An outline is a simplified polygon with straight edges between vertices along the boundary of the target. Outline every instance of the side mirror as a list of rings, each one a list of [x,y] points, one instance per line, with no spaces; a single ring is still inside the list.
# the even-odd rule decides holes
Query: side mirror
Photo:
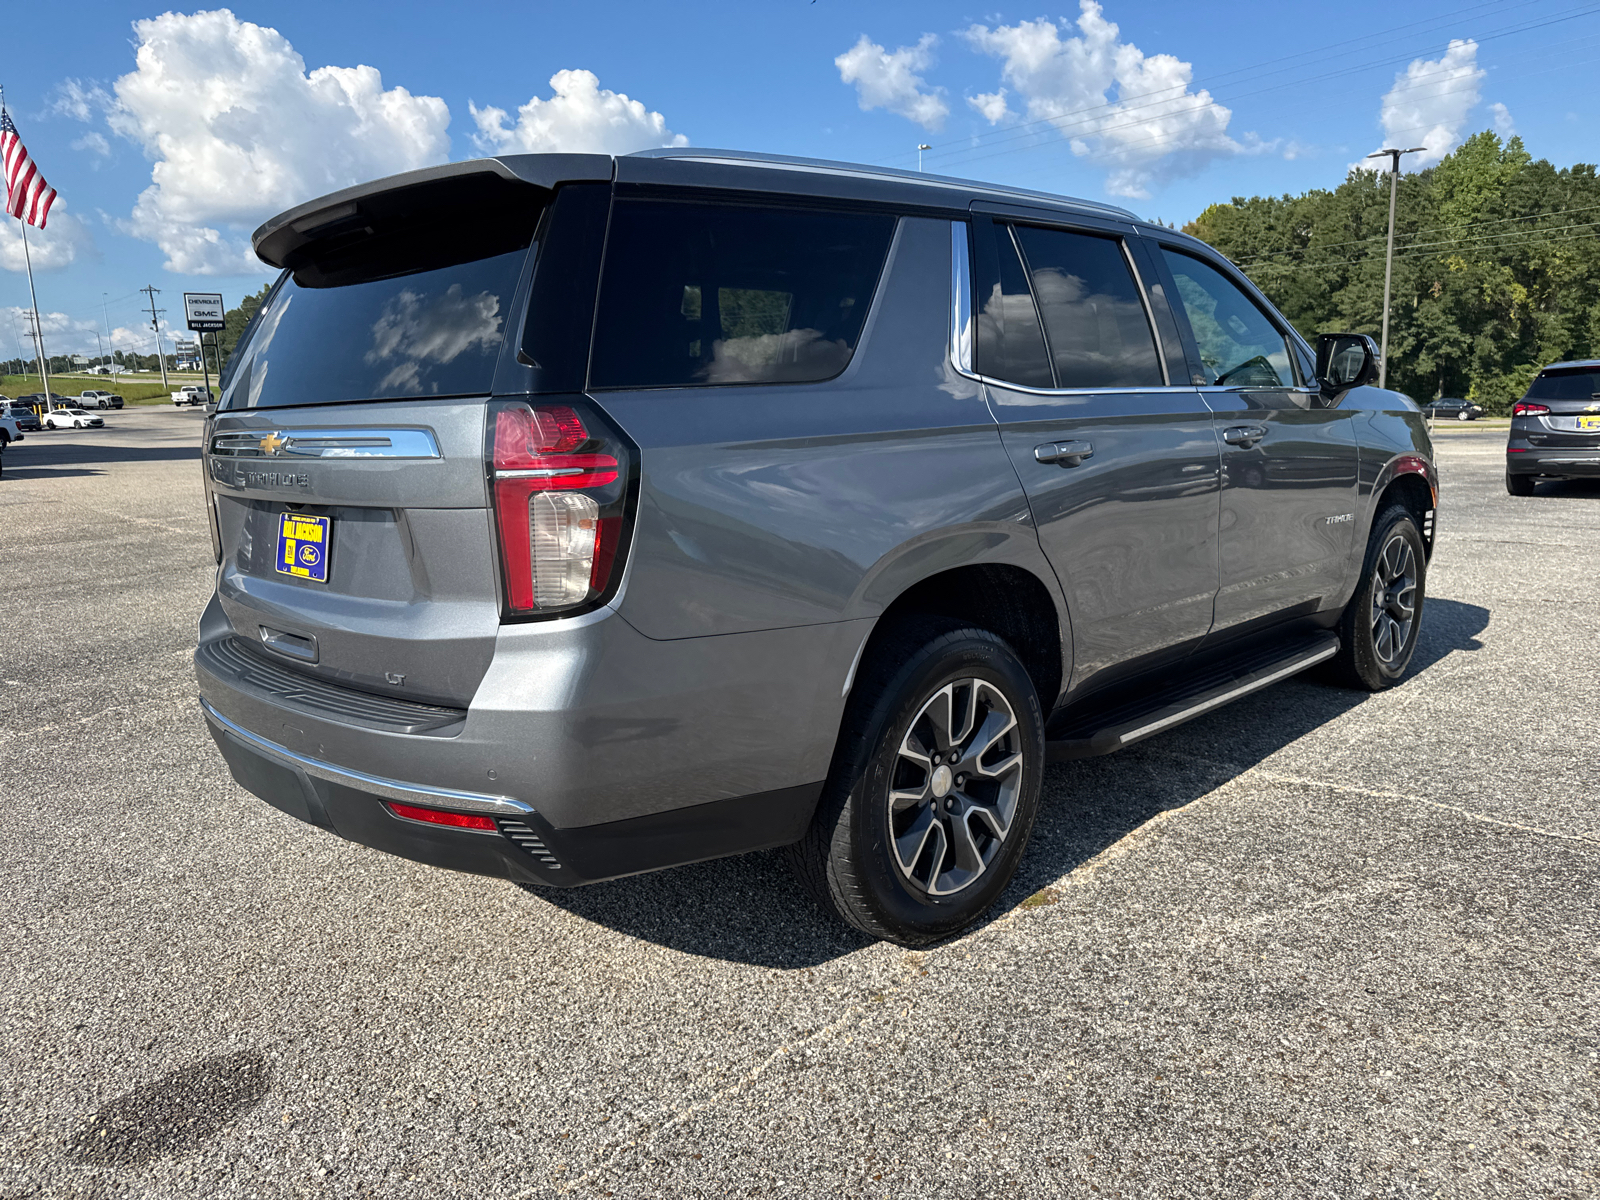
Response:
[[[1316,367],[1317,380],[1324,394],[1331,398],[1354,388],[1375,382],[1378,377],[1378,349],[1371,336],[1351,333],[1321,334],[1318,343]]]

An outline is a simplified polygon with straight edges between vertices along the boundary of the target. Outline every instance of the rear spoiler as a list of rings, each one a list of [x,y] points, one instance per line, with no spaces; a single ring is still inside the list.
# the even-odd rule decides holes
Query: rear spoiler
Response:
[[[528,187],[549,191],[562,182],[581,181],[609,182],[614,176],[614,159],[606,154],[530,154],[471,160],[394,175],[334,192],[283,212],[262,224],[251,237],[258,258],[276,268],[291,268],[319,257],[320,249],[362,238],[387,218],[418,209],[435,209],[445,221],[473,222],[475,209],[505,202]]]

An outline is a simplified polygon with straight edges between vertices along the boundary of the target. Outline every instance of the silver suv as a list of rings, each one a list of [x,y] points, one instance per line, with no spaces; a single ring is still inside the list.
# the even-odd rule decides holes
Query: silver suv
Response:
[[[1046,761],[1114,751],[1317,663],[1370,690],[1399,680],[1417,642],[1437,483],[1425,422],[1406,397],[1377,389],[1370,338],[1329,334],[1315,353],[1242,275],[1202,243],[1108,206],[924,175],[714,151],[671,151],[624,157],[543,154],[454,164],[360,186],[290,210],[255,233],[256,253],[284,271],[232,358],[204,451],[218,577],[195,657],[205,718],[237,781],[284,812],[352,840],[428,863],[545,886],[583,883],[779,845],[819,901],[862,930],[912,946],[947,936],[977,920],[1012,878],[1035,816]]]

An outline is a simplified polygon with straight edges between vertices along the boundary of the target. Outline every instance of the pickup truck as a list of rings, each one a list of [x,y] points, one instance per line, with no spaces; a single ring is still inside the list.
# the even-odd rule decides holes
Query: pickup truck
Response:
[[[114,409],[121,410],[124,406],[124,397],[102,390],[90,389],[82,392],[78,398],[78,406],[83,408]]]
[[[211,396],[207,389],[199,385],[186,385],[170,393],[174,406],[191,405],[202,405],[210,402]]]
[[[24,436],[15,420],[7,416],[0,416],[0,474],[3,474],[3,451],[10,443],[23,440]]]

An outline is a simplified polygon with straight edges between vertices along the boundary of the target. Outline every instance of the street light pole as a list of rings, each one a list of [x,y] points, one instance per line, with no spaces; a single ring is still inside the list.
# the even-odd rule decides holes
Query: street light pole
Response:
[[[1392,266],[1397,189],[1400,157],[1405,154],[1423,152],[1426,148],[1387,148],[1369,155],[1368,158],[1391,157],[1391,188],[1386,255],[1379,371],[1379,387],[1386,387],[1387,345],[1389,325]]]
[[[931,144],[919,144],[917,148],[918,152],[918,172],[921,173],[923,169],[923,152],[932,149]]]

